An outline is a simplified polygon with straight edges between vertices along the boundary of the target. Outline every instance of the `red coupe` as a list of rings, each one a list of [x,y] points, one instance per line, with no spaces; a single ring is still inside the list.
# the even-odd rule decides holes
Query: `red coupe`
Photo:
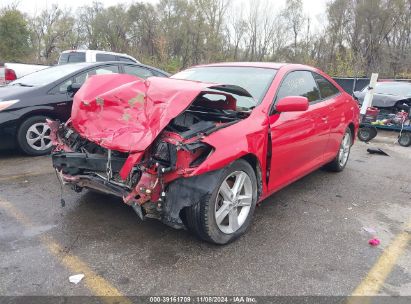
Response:
[[[256,205],[273,193],[322,166],[332,171],[342,171],[346,165],[359,123],[358,103],[328,76],[319,70],[305,65],[266,63],[223,63],[192,67],[169,78],[152,77],[145,80],[128,75],[100,75],[90,77],[74,97],[71,119],[66,124],[50,121],[54,146],[53,163],[62,182],[70,184],[77,191],[88,188],[121,197],[125,203],[131,206],[141,218],[155,218],[175,228],[187,228],[203,240],[224,245],[245,233],[251,222]]]

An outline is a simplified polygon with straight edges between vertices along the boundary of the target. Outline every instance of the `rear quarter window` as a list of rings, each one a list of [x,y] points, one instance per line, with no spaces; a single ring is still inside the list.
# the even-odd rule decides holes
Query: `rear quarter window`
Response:
[[[316,73],[313,73],[314,78],[319,88],[321,96],[322,99],[326,99],[332,96],[339,94],[340,92],[334,85],[325,78],[322,76]]]

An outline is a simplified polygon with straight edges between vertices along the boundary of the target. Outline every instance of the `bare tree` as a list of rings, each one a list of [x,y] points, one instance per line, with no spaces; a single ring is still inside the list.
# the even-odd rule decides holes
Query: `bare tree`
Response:
[[[298,39],[300,33],[303,27],[306,20],[303,13],[303,7],[302,0],[287,0],[285,9],[283,13],[285,18],[288,23],[288,27],[292,30],[293,36],[293,45],[294,57],[297,57]]]

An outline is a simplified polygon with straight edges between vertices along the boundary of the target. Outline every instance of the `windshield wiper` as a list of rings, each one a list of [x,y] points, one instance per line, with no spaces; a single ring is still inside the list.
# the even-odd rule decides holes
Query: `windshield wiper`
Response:
[[[23,87],[33,87],[33,85],[26,84],[22,83],[14,83],[11,85],[15,86],[13,85],[19,85]]]

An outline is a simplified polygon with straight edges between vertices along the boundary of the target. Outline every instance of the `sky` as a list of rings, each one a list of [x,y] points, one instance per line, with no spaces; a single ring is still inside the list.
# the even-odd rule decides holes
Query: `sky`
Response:
[[[0,0],[0,8],[8,5],[12,3],[17,3],[20,10],[32,16],[37,14],[44,9],[52,6],[52,4],[58,4],[62,8],[70,8],[74,10],[81,6],[92,3],[94,0]],[[325,11],[327,0],[302,0],[304,5],[304,13],[310,17],[314,28],[321,28],[321,26],[324,22]],[[130,4],[134,2],[139,2],[141,1],[155,4],[159,2],[159,0],[142,0],[138,1],[134,0],[98,0],[105,6],[115,5],[121,3]],[[283,8],[285,5],[286,0],[268,0],[274,2],[274,7]],[[245,1],[243,0],[231,0],[235,2]]]

